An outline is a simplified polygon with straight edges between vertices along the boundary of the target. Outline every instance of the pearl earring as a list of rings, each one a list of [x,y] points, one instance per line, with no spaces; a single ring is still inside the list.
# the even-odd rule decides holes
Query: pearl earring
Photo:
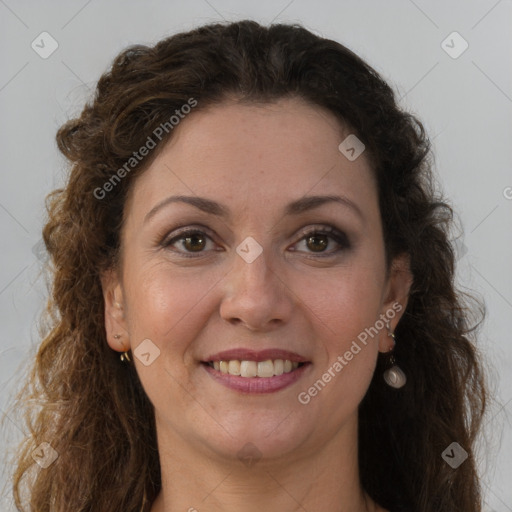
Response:
[[[389,368],[384,372],[383,377],[386,383],[391,387],[398,389],[402,387],[406,384],[407,379],[405,374],[401,368],[396,364],[395,356],[392,353],[395,347],[396,341],[395,335],[391,331],[388,322],[388,334],[393,340],[393,345],[390,350],[389,361]]]

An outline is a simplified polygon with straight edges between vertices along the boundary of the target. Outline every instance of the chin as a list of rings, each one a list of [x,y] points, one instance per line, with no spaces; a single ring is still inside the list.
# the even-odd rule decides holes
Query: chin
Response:
[[[249,413],[240,413],[230,416],[222,423],[222,427],[209,429],[209,432],[197,433],[211,450],[223,458],[230,459],[236,458],[240,460],[278,459],[288,457],[299,449],[313,433],[306,420],[294,412],[259,412],[253,411]]]

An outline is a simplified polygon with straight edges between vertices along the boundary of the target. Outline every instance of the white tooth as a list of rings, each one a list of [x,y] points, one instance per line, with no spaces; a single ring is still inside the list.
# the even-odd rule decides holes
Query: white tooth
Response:
[[[213,365],[214,369],[223,373],[236,376],[249,377],[247,378],[258,377],[268,378],[277,375],[281,375],[284,373],[288,373],[298,368],[300,363],[287,360],[278,359],[274,360],[267,360],[258,362],[254,361],[241,361],[237,360],[223,361],[213,361]]]
[[[258,362],[257,367],[257,373],[258,377],[272,377],[274,374],[274,364],[272,360],[268,360],[264,361]]]
[[[274,361],[274,375],[279,375],[283,374],[284,370],[284,361],[280,359],[278,359]]]
[[[256,377],[257,375],[257,363],[254,361],[241,361],[240,368],[240,375],[243,377],[249,377],[247,378]]]
[[[239,376],[240,374],[240,368],[241,366],[240,361],[236,360],[230,360],[228,364],[228,373],[232,375]]]

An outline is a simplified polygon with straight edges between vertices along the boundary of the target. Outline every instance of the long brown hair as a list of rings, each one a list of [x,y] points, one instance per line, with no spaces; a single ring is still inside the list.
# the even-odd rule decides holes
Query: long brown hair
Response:
[[[23,441],[17,453],[13,495],[20,511],[24,489],[32,512],[148,511],[161,486],[153,407],[143,389],[133,365],[124,365],[106,342],[100,272],[116,265],[125,199],[135,177],[144,171],[172,135],[169,118],[193,98],[199,111],[234,95],[244,102],[269,102],[291,95],[327,109],[364,142],[376,176],[388,263],[400,253],[409,253],[413,280],[408,306],[396,330],[396,358],[409,378],[406,386],[396,391],[384,384],[380,362],[359,411],[359,460],[362,485],[375,501],[392,511],[429,512],[481,512],[481,495],[473,448],[486,403],[486,387],[474,342],[475,331],[467,304],[454,285],[454,250],[449,241],[453,210],[440,196],[434,182],[428,137],[420,121],[400,108],[392,90],[377,72],[342,44],[316,36],[298,25],[261,26],[253,21],[213,24],[164,39],[154,46],[133,46],[122,52],[98,82],[95,96],[78,117],[61,126],[57,135],[58,147],[72,164],[67,186],[48,195],[48,220],[42,235],[51,259],[52,291],[48,306],[50,323],[25,386],[15,405],[24,408],[31,436]],[[30,483],[22,486],[22,479],[35,464],[31,452],[44,441],[49,443],[59,456],[48,468],[38,470]],[[158,145],[144,160],[128,169],[126,164],[162,123],[169,124]],[[470,455],[456,470],[440,456],[454,440]]]

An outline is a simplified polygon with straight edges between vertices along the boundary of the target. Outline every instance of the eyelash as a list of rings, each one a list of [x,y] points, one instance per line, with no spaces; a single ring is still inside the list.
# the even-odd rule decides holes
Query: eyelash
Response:
[[[333,256],[337,253],[351,248],[351,245],[345,233],[339,231],[331,226],[322,226],[322,228],[314,228],[309,230],[305,230],[300,233],[301,238],[298,240],[300,242],[312,236],[319,236],[324,235],[333,240],[338,244],[338,248],[333,251],[327,252],[309,253],[317,257],[324,258]],[[203,230],[195,228],[186,228],[171,238],[163,240],[160,245],[164,248],[168,248],[175,243],[183,240],[188,237],[196,235],[201,235],[213,241],[211,237]],[[200,257],[205,251],[199,251],[196,253],[175,251],[182,256],[188,258],[193,258]]]

